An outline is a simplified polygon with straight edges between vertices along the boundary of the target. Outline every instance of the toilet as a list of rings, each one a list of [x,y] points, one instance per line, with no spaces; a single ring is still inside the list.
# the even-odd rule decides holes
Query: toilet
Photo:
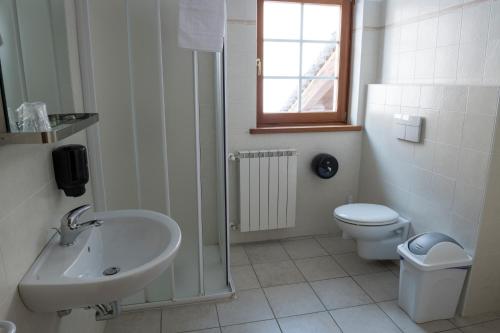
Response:
[[[356,240],[357,244],[357,251],[359,256],[365,259],[376,260],[390,260],[399,259],[397,252],[397,246],[407,240],[410,223],[410,221],[402,217],[394,210],[386,206],[376,204],[358,203],[341,205],[334,210],[334,217],[339,227],[344,233]]]

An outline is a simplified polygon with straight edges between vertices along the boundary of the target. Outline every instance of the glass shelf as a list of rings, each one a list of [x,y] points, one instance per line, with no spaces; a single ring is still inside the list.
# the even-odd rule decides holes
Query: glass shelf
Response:
[[[98,122],[99,118],[98,113],[76,113],[74,114],[59,114],[49,115],[49,119],[52,129],[51,131],[43,132],[18,132],[0,133],[0,144],[48,144],[58,142],[80,131],[81,131]]]

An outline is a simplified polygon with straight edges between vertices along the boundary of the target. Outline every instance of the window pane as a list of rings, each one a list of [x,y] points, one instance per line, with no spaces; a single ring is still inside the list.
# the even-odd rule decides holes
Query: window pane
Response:
[[[278,42],[264,42],[264,58],[263,60],[264,76],[300,76],[300,43]]]
[[[304,43],[303,46],[302,71],[302,75],[307,76],[323,76],[338,77],[338,66],[339,46],[337,43],[333,44],[329,43]]]
[[[306,4],[304,6],[304,16],[303,39],[308,40],[319,40],[340,41],[340,6],[336,5],[328,5]]]
[[[301,5],[298,3],[292,3],[269,1],[264,1],[264,38],[266,39],[270,38],[285,39],[300,39],[300,19]]]
[[[298,102],[298,94],[299,79],[263,79],[263,112],[268,113],[289,112],[293,105]]]
[[[316,79],[314,80],[307,80],[303,81],[301,94],[302,98],[301,104],[302,106],[302,112],[336,112],[337,104],[338,84],[337,80]]]

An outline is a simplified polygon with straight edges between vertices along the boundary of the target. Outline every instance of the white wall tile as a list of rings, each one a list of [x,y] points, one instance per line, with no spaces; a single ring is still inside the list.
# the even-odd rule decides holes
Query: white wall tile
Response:
[[[434,76],[435,60],[435,52],[436,52],[434,48],[428,49],[420,50],[416,51],[415,77],[415,82],[432,82]]]
[[[436,49],[435,72],[435,78],[436,82],[453,82],[456,80],[457,74],[458,59],[459,53],[459,47],[457,43],[453,45],[439,47]]]
[[[227,18],[230,20],[255,20],[256,16],[256,1],[238,0],[230,0],[227,6]]]
[[[490,159],[488,148],[493,132],[496,116],[483,113],[472,113],[467,109],[467,105],[479,107],[490,112],[498,107],[498,91],[496,87],[444,86],[426,86],[401,84],[402,90],[401,104],[412,105],[416,95],[420,95],[418,114],[424,118],[424,141],[418,145],[397,140],[388,133],[387,127],[392,125],[392,114],[396,113],[415,112],[413,107],[393,105],[386,105],[384,114],[382,106],[367,108],[367,119],[371,119],[365,131],[360,177],[360,188],[359,192],[361,201],[378,202],[391,206],[403,215],[412,218],[412,231],[416,233],[431,231],[438,231],[446,233],[470,246],[475,244],[475,230],[479,222]],[[392,104],[396,104],[397,98],[388,98]],[[470,225],[462,230],[456,230],[459,226]],[[397,84],[393,84],[390,91],[396,91]]]
[[[462,4],[465,1],[463,0],[438,0],[439,2],[439,9],[445,9]]]
[[[455,181],[449,178],[434,174],[433,173],[432,180],[432,187],[430,195],[431,200],[435,202],[439,206],[443,209],[448,209],[452,207],[454,197],[455,185]]]
[[[467,114],[465,120],[463,132],[462,146],[465,148],[469,148],[488,153],[490,153],[492,148],[491,149],[495,127],[495,116],[484,115],[480,114]]]
[[[429,171],[417,167],[413,167],[412,170],[410,191],[415,194],[422,197],[426,197],[430,195],[432,190],[433,180],[433,173]]]
[[[485,70],[484,75],[484,83],[498,85],[500,81],[500,68],[499,64],[498,59],[500,59],[500,39],[496,39],[489,42],[487,47],[485,63],[484,70]]]
[[[420,86],[404,86],[403,85],[401,106],[406,107],[419,107],[420,95]]]
[[[439,46],[443,46],[455,44],[458,44],[460,40],[460,36],[461,18],[462,14],[461,10],[459,11],[455,11],[441,15],[439,17],[438,21],[437,44]]]
[[[435,173],[447,176],[451,178],[456,178],[458,171],[459,152],[460,152],[459,148],[456,146],[444,144],[436,143],[435,148],[435,153],[433,161],[433,165],[432,169]]]
[[[470,253],[475,251],[475,247],[476,242],[478,227],[477,222],[474,221],[459,215],[453,214],[452,217],[451,226],[455,232],[454,238]]]
[[[420,108],[427,109],[434,109],[436,110],[441,108],[443,102],[444,94],[444,88],[439,86],[422,86],[421,90],[420,101]]]
[[[491,7],[489,2],[484,2],[465,7],[463,11],[461,30],[460,40],[462,44],[469,43],[474,43],[483,44],[487,41],[488,37],[488,29],[489,25],[490,11]]]
[[[438,18],[433,18],[421,21],[418,24],[417,50],[421,49],[436,48],[437,39],[438,23]]]
[[[416,55],[414,51],[408,51],[406,52],[402,52],[399,54],[398,79],[401,82],[413,82],[415,71]]]
[[[499,101],[499,89],[496,87],[469,87],[469,93],[467,109],[467,113],[472,114],[483,114],[492,116],[496,116],[498,111]]]
[[[452,112],[440,112],[439,116],[438,125],[438,129],[437,140],[439,143],[443,143],[458,146],[460,145],[462,136],[462,131],[464,120],[464,114],[460,113]]]
[[[479,188],[484,188],[486,183],[489,162],[490,158],[489,154],[470,149],[462,148],[459,154],[459,158],[458,179],[463,182]]]
[[[475,43],[461,44],[459,53],[457,78],[459,82],[472,83],[481,83],[483,78],[485,65],[486,46],[487,46],[486,42],[482,42],[480,43]]]
[[[386,100],[385,104],[388,105],[399,106],[401,105],[402,95],[402,87],[399,85],[390,85],[388,86],[387,87],[386,96]]]
[[[462,113],[466,111],[467,100],[468,92],[467,87],[459,86],[449,86],[444,89],[443,103],[441,109],[442,110],[448,112],[458,112]]]
[[[418,25],[417,23],[413,23],[411,24],[406,24],[401,27],[401,34],[400,51],[403,52],[411,51],[415,51],[417,47]]]
[[[460,216],[477,223],[482,209],[482,205],[484,193],[484,190],[478,188],[473,186],[467,185],[461,182],[457,182],[454,200],[453,212]]]
[[[415,165],[423,169],[432,170],[433,162],[434,161],[435,147],[436,143],[432,141],[426,140],[421,144],[415,145],[414,150],[414,161]]]
[[[439,114],[436,110],[428,109],[419,109],[419,114],[423,119],[422,139],[427,140],[433,140],[437,139],[438,135],[438,130]]]
[[[433,0],[423,0],[419,1],[419,15],[431,14],[437,12],[439,9],[439,1]]]
[[[386,104],[385,103],[386,97],[386,87],[381,85],[374,85],[372,88],[371,86],[368,92],[367,103],[367,104],[382,105]]]
[[[495,40],[500,39],[500,2],[498,1],[492,1],[491,4],[491,18],[490,24],[489,39],[491,40]]]

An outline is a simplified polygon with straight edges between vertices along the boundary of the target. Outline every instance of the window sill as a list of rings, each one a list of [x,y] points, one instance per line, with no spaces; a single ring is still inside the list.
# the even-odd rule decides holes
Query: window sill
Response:
[[[262,134],[285,133],[294,133],[317,132],[333,132],[356,131],[361,131],[363,126],[344,124],[337,124],[335,125],[323,125],[293,126],[259,127],[250,129],[250,134]]]

